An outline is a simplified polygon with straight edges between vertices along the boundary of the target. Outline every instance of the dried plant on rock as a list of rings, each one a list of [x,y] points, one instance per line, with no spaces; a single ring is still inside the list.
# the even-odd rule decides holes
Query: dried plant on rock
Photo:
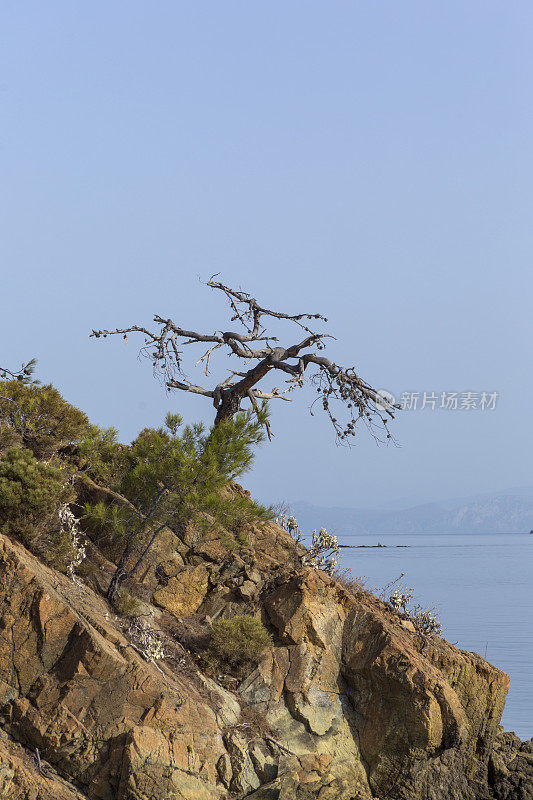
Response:
[[[389,598],[389,602],[395,611],[402,611],[403,613],[407,613],[407,608],[413,597],[413,589],[408,589],[396,588]]]
[[[132,619],[128,629],[128,633],[131,643],[134,647],[147,661],[154,662],[165,658],[164,637],[162,633],[152,628],[143,617],[137,616]]]
[[[314,530],[312,533],[312,542],[307,554],[302,559],[303,564],[309,565],[322,570],[331,575],[337,567],[340,550],[337,537],[333,534],[329,533],[324,527],[318,531]]]
[[[425,637],[441,633],[442,625],[436,616],[435,612],[436,608],[424,609],[420,605],[415,605],[409,616],[418,634]]]
[[[414,594],[414,589],[397,586],[394,590],[388,597],[389,604],[393,611],[400,615],[400,617],[411,621],[416,631],[420,636],[427,637],[441,634],[442,625],[438,619],[435,608],[424,609],[420,604],[411,605]],[[404,576],[403,572],[399,577],[385,588],[384,592],[399,581]]]
[[[281,513],[275,520],[276,523],[290,534],[293,539],[298,543],[301,543],[303,534],[300,529],[296,518],[292,515]]]
[[[74,516],[67,503],[60,506],[58,513],[61,527],[61,532],[66,535],[69,546],[69,555],[68,562],[66,566],[66,574],[72,578],[86,556],[86,548],[83,539],[83,535],[79,527],[79,520]]]
[[[323,570],[331,575],[336,571],[340,552],[340,548],[337,537],[333,534],[329,533],[324,527],[319,530],[313,530],[311,538],[311,544],[307,551],[300,558],[301,564]],[[303,536],[295,516],[282,513],[275,521],[289,533],[296,543],[303,543]]]

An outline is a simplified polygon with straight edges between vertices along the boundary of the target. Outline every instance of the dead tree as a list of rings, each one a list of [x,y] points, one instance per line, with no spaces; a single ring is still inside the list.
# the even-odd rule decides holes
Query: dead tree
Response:
[[[307,381],[313,385],[318,395],[310,409],[318,402],[334,427],[337,440],[344,441],[355,435],[357,422],[363,421],[376,440],[391,439],[387,424],[397,407],[392,405],[357,374],[355,367],[344,368],[324,357],[325,342],[331,335],[313,331],[307,323],[313,320],[328,321],[322,314],[288,314],[263,308],[250,294],[224,285],[212,277],[205,285],[226,295],[232,312],[231,322],[237,321],[242,326],[240,332],[217,330],[213,333],[201,333],[181,327],[171,320],[154,315],[155,331],[136,325],[127,328],[111,330],[93,330],[90,336],[98,338],[121,334],[126,340],[129,333],[141,333],[145,339],[139,353],[152,360],[154,373],[162,378],[167,388],[191,392],[211,399],[216,410],[215,425],[237,413],[243,400],[248,400],[257,413],[260,408],[259,401],[278,399],[289,401],[288,395]],[[205,388],[189,381],[181,366],[185,346],[199,343],[209,345],[195,364],[202,365],[207,377],[211,358],[219,349],[243,361],[240,370],[230,370],[228,376],[213,388]],[[304,332],[303,338],[286,347],[277,345],[278,339],[266,330],[265,321],[282,320],[291,323]],[[275,387],[268,392],[258,386],[268,375],[282,373],[286,388]],[[344,422],[337,419],[334,410],[336,400],[344,410]],[[272,433],[266,421],[269,439]]]

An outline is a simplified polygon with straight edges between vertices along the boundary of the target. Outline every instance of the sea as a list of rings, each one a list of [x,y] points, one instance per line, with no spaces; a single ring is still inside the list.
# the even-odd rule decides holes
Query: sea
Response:
[[[349,568],[354,577],[364,577],[366,586],[378,594],[388,585],[405,573],[385,594],[397,587],[413,589],[413,601],[427,608],[433,608],[442,625],[442,636],[459,648],[477,653],[510,675],[510,688],[502,720],[505,729],[513,731],[522,739],[533,738],[533,535],[529,534],[393,534],[375,535],[344,534],[339,543],[352,546],[341,550],[340,568]],[[355,549],[358,545],[375,545],[379,543],[387,547]]]

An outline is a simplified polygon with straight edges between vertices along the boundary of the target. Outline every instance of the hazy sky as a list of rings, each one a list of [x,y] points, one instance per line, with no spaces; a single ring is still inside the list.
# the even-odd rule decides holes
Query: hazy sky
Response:
[[[327,351],[336,362],[352,365],[375,386],[395,392],[499,392],[496,410],[405,410],[392,426],[401,447],[377,447],[363,429],[353,449],[337,448],[325,417],[307,415],[310,393],[272,407],[275,440],[263,448],[245,484],[262,500],[306,500],[325,505],[380,506],[402,497],[436,499],[529,484],[531,466],[533,183],[533,7],[530,2],[455,1],[275,2],[89,2],[2,0],[0,15],[1,348],[0,362],[13,366],[36,355],[40,379],[54,384],[98,424],[117,426],[126,442],[143,426],[158,424],[168,409],[180,410],[188,420],[213,418],[209,401],[176,393],[169,397],[151,375],[150,363],[137,361],[136,342],[87,339],[91,328],[148,324],[154,312],[205,331],[229,327],[225,302],[197,281],[219,271],[226,282],[248,288],[262,304],[290,312],[322,312],[336,338]]]

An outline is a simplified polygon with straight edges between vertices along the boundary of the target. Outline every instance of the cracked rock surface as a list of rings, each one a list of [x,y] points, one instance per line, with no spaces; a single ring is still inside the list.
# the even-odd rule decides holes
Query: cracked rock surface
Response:
[[[153,625],[167,635],[167,658],[151,663],[133,646],[123,620],[117,619],[98,591],[46,567],[19,544],[0,536],[0,797],[28,800],[210,800],[243,797],[270,800],[532,800],[532,743],[523,743],[499,727],[509,678],[476,654],[460,651],[439,637],[421,640],[386,604],[364,592],[353,595],[322,571],[299,568],[294,544],[281,528],[271,524],[256,530],[249,551],[230,557],[218,543],[163,554],[146,579],[152,602],[146,604]],[[232,684],[203,676],[177,634],[171,642],[172,620],[182,630],[237,613],[250,613],[263,620],[275,644],[264,652],[258,667]],[[38,769],[36,749],[46,767]]]

